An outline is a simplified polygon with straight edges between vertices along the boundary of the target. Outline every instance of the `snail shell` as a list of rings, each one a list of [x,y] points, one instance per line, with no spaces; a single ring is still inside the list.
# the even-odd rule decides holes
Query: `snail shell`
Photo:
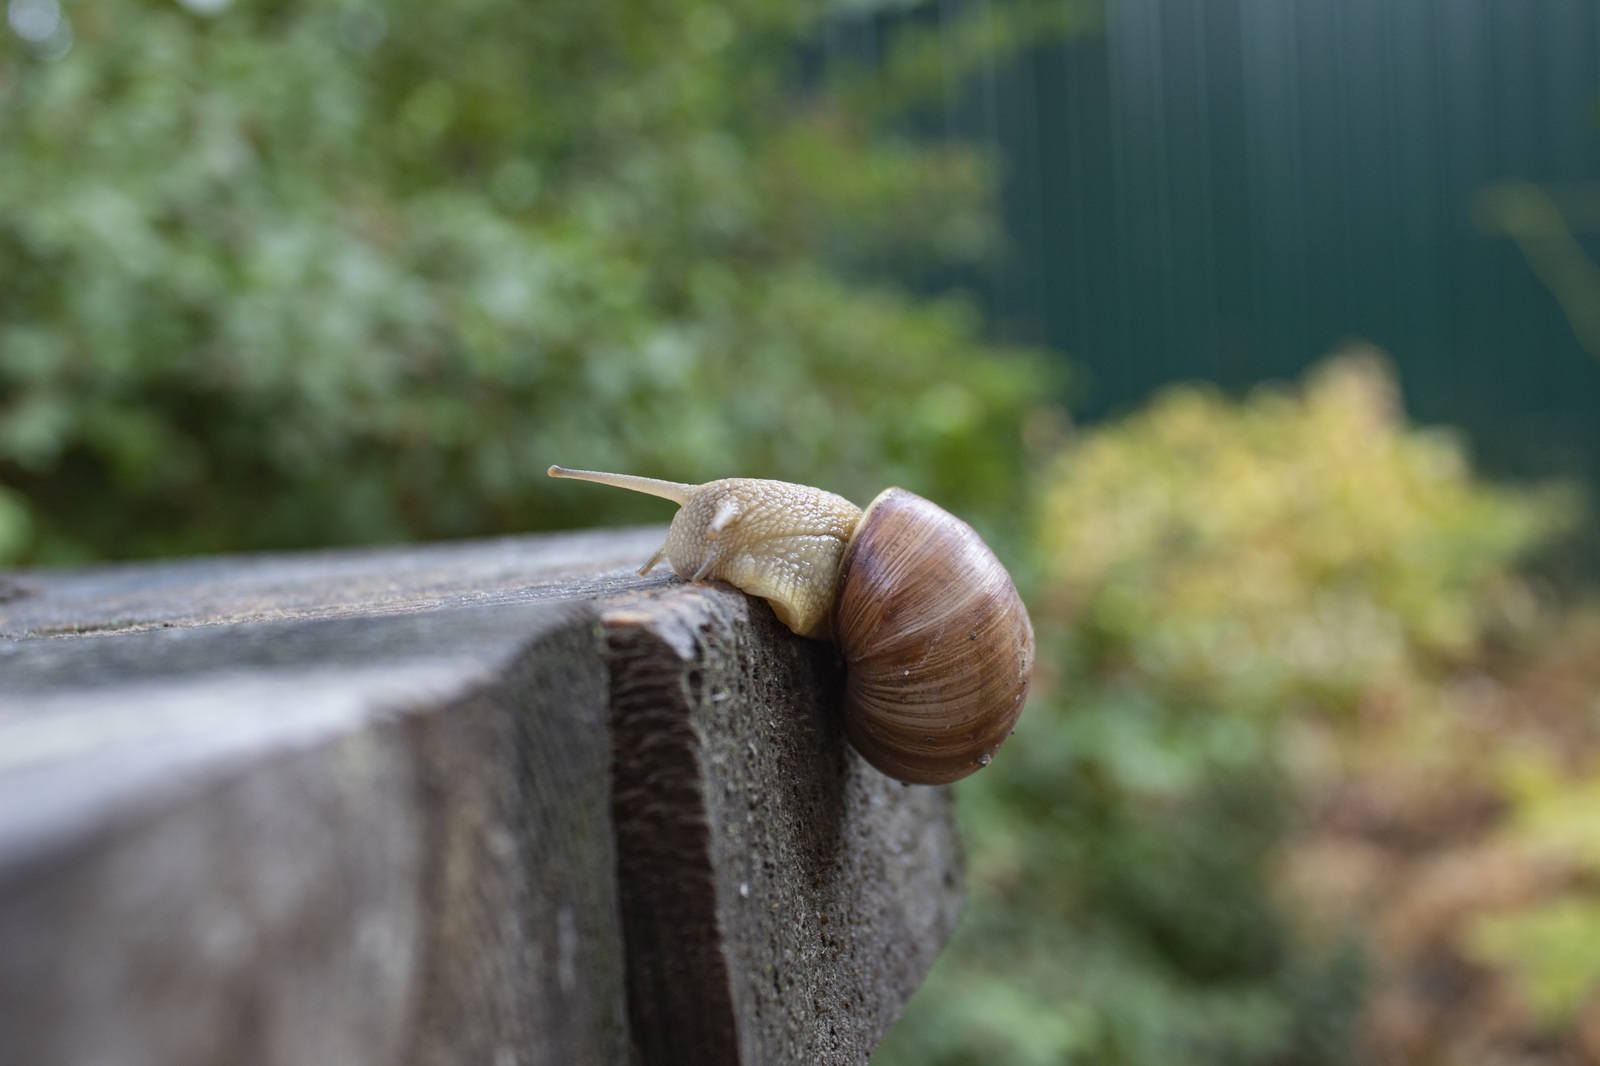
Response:
[[[730,478],[695,486],[646,478],[551,467],[550,475],[595,481],[673,499],[681,504],[662,547],[640,570],[643,574],[665,558],[679,576],[695,581],[722,580],[768,601],[781,621],[801,636],[836,640],[846,665],[844,719],[847,734],[859,753],[880,771],[907,783],[938,784],[956,780],[986,766],[1015,726],[1028,690],[1035,649],[1029,616],[1006,569],[969,525],[923,498],[895,487],[882,492],[864,512],[840,496],[810,487],[758,479]]]
[[[837,587],[833,624],[846,665],[845,726],[853,745],[873,766],[900,780],[917,783],[952,782],[986,765],[1013,729],[1027,695],[1034,653],[1033,633],[1028,614],[1006,569],[971,527],[924,498],[893,487],[872,501],[847,548]]]

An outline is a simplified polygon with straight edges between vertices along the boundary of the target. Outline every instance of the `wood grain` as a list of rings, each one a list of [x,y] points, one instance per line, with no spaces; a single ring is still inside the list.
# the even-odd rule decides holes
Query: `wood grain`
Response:
[[[830,645],[792,638],[762,603],[723,588],[688,588],[641,609],[621,604],[606,611],[618,776],[615,804],[624,931],[629,953],[629,1000],[635,1040],[649,1062],[864,1063],[948,939],[960,906],[960,856],[947,789],[904,786],[878,773],[847,746],[837,714],[840,667]]]

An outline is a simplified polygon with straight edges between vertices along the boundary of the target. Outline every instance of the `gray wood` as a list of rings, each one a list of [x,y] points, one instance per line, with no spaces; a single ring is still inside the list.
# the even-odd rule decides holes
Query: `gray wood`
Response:
[[[42,571],[0,574],[0,638],[106,634],[148,629],[272,620],[409,613],[439,607],[551,600],[581,600],[603,597],[616,591],[665,585],[671,579],[664,568],[642,582],[633,572],[662,541],[662,529],[650,528],[508,538],[375,549],[200,557],[164,562],[106,565],[59,573]]]
[[[837,713],[840,667],[831,646],[792,637],[765,606],[725,587],[690,587],[645,604],[614,606],[603,614],[612,658],[612,692],[618,781],[615,800],[623,926],[629,954],[629,1001],[634,1039],[646,1062],[864,1063],[923,976],[953,928],[960,905],[960,855],[947,788],[901,786],[873,769],[849,748]]]
[[[0,1061],[6,1064],[443,1063],[864,1062],[947,936],[957,909],[959,859],[945,789],[906,788],[881,777],[849,750],[835,717],[838,662],[830,647],[796,638],[740,592],[633,574],[662,536],[653,529],[351,552],[235,557],[0,575]]]
[[[0,1061],[7,1064],[494,1064],[625,1061],[622,961],[610,826],[608,695],[597,614],[586,603],[559,602],[552,578],[520,603],[501,587],[481,607],[436,606],[476,595],[477,563],[503,546],[467,545],[413,586],[373,581],[383,605],[376,612],[320,610],[310,594],[321,583],[330,602],[358,600],[359,586],[341,585],[337,564],[372,565],[367,555],[286,560],[267,596],[298,599],[307,618],[216,624],[236,612],[260,616],[247,591],[263,573],[212,573],[224,560],[98,570],[117,587],[110,609],[127,618],[188,618],[190,626],[139,629],[123,624],[117,634],[0,642]],[[52,601],[58,580],[96,635],[91,575],[26,575],[35,588],[30,609],[70,614]]]

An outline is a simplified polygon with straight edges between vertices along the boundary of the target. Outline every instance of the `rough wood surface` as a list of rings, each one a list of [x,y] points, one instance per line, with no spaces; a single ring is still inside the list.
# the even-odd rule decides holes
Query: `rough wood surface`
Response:
[[[237,557],[0,576],[0,1063],[33,1064],[388,1063],[863,1062],[931,961],[955,920],[958,859],[945,791],[904,787],[884,779],[847,749],[833,711],[836,661],[828,647],[796,639],[741,593],[631,573],[660,541],[657,529],[364,551]]]
[[[946,788],[907,787],[884,777],[848,748],[837,712],[840,669],[829,645],[792,639],[765,606],[724,588],[691,588],[642,607],[618,606],[604,612],[610,649],[618,781],[615,799],[624,933],[630,952],[629,999],[634,1037],[647,1062],[864,1063],[932,962],[954,925],[960,900],[960,860]]]
[[[414,613],[438,607],[598,599],[616,592],[667,586],[671,579],[664,569],[642,580],[633,571],[662,541],[661,529],[646,528],[434,544],[381,549],[200,557],[168,562],[108,565],[67,572],[0,573],[0,638],[80,635],[268,620]]]

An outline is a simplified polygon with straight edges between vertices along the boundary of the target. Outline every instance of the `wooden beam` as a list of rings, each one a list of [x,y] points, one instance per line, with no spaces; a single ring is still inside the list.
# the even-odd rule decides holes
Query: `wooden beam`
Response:
[[[848,749],[834,714],[838,664],[831,648],[789,635],[763,605],[733,591],[632,574],[662,533],[642,530],[350,552],[221,558],[5,575],[0,611],[0,1060],[9,1066],[102,1061],[156,1064],[411,1063],[864,1062],[949,933],[958,905],[958,854],[945,789],[908,788],[881,777]]]
[[[618,775],[615,804],[624,935],[630,949],[629,998],[634,1037],[647,1062],[864,1063],[908,999],[953,928],[960,900],[960,859],[947,789],[903,786],[872,769],[847,746],[837,711],[840,670],[831,646],[792,637],[763,604],[725,588],[681,588],[668,598],[606,609]]]

